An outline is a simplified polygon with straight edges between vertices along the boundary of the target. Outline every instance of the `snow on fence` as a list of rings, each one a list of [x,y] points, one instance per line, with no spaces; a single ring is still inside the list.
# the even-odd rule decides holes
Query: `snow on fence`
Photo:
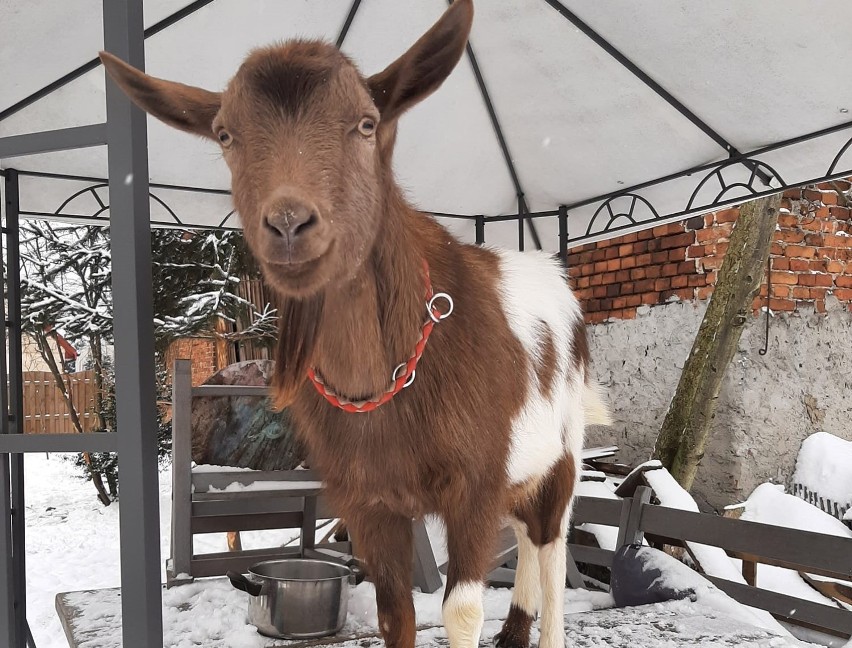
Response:
[[[23,373],[24,433],[35,434],[77,433],[67,405],[57,385],[51,372],[28,371]],[[95,411],[95,397],[96,391],[95,374],[93,370],[62,375],[84,432],[91,432],[97,428],[97,417]]]

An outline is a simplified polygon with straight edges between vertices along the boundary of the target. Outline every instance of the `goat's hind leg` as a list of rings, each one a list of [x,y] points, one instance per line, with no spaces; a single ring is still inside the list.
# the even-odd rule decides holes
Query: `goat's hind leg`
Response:
[[[527,592],[534,591],[529,582],[537,579],[541,594],[540,610],[541,614],[539,648],[564,648],[564,595],[566,576],[566,537],[570,506],[579,465],[571,453],[566,453],[552,466],[534,495],[514,507],[514,515],[523,522],[528,541],[534,548],[537,560],[537,571],[522,569],[521,554],[522,545],[519,538],[519,569],[516,575],[516,587],[513,599],[513,608],[501,634],[509,635],[507,627],[513,619],[523,632],[519,636],[525,641],[514,644],[505,644],[507,648],[523,648],[528,645],[529,632],[519,622],[531,624],[532,611],[529,620],[512,613],[517,602],[529,600]],[[536,565],[531,558],[526,565]],[[530,605],[526,611],[534,610]]]
[[[554,465],[545,481],[540,495],[541,535],[538,539],[540,544],[539,553],[540,579],[542,591],[542,603],[539,648],[565,648],[564,620],[564,596],[566,584],[567,551],[566,546],[567,529],[570,517],[570,508],[577,479],[579,464],[571,453],[567,453]]]
[[[526,524],[516,519],[512,519],[511,523],[517,539],[518,547],[518,565],[516,570],[515,583],[510,610],[501,630],[494,638],[497,648],[529,648],[530,630],[541,603],[541,591],[539,561],[539,548],[531,541]]]

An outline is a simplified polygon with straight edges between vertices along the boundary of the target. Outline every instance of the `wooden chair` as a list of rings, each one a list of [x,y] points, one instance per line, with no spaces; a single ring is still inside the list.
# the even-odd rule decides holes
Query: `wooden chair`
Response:
[[[350,542],[314,543],[317,521],[337,518],[323,494],[323,485],[317,474],[310,470],[257,471],[221,467],[199,466],[192,470],[192,401],[195,396],[267,396],[267,387],[211,385],[191,386],[191,361],[178,359],[174,365],[172,411],[173,459],[172,466],[171,555],[167,562],[167,587],[189,582],[195,578],[224,575],[228,571],[244,572],[259,561],[298,556],[349,557],[354,553]],[[295,528],[300,532],[299,546],[194,554],[193,534]],[[415,547],[413,560],[414,582],[423,592],[433,593],[443,585],[424,523],[418,521],[414,526]]]

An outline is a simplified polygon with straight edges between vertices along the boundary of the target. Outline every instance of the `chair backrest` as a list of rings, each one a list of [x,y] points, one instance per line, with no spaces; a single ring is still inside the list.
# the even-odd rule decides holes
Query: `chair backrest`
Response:
[[[243,571],[259,561],[305,554],[305,550],[315,548],[315,532],[317,520],[334,518],[333,514],[322,496],[322,484],[315,472],[306,470],[260,471],[220,466],[192,466],[192,401],[197,396],[265,396],[266,387],[213,385],[191,386],[191,361],[178,359],[174,365],[172,427],[173,473],[171,556],[167,564],[167,584],[172,585],[199,577],[223,575],[229,570]],[[203,533],[234,532],[289,528],[301,530],[299,546],[222,552],[197,555],[193,550],[193,535]],[[343,553],[351,553],[350,543],[326,543],[322,548]]]

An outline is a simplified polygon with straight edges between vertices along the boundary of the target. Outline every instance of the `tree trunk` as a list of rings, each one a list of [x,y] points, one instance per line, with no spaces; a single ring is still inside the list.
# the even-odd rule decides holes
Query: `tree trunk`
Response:
[[[93,362],[95,386],[95,405],[94,409],[98,422],[98,430],[106,430],[106,422],[103,415],[104,385],[103,375],[104,367],[101,340],[99,335],[89,335],[88,340]]]
[[[50,346],[47,334],[41,331],[37,331],[35,337],[40,353],[48,366],[65,404],[73,425],[79,434],[83,433],[82,425],[61,371]],[[92,468],[91,455],[87,452],[82,453],[84,461],[89,469],[92,480],[98,494],[98,498],[104,506],[109,506],[112,501],[106,491],[100,473]]]
[[[750,319],[753,299],[761,283],[777,221],[781,194],[758,199],[742,205],[719,273],[717,282],[689,356],[684,366],[678,386],[663,423],[656,444],[654,454],[685,489],[690,490],[704,453],[725,372],[738,346],[744,325]]]

